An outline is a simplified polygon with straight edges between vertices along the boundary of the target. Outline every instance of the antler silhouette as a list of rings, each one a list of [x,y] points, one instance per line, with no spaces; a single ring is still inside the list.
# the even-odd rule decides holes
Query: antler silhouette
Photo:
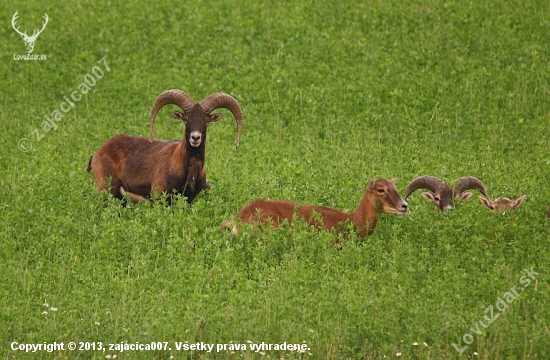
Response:
[[[21,35],[24,39],[28,38],[28,36],[26,33],[26,29],[25,32],[23,33],[19,31],[19,27],[16,28],[15,20],[16,21],[18,17],[18,11],[15,11],[17,12],[13,15],[11,23],[14,30]]]
[[[13,15],[11,23],[13,28],[17,33],[21,35],[26,44],[27,51],[30,55],[32,52],[34,48],[34,44],[37,38],[40,34],[45,28],[48,22],[49,18],[47,14],[45,12],[44,18],[45,22],[44,22],[42,27],[39,31],[35,30],[34,31],[32,36],[28,36],[26,32],[26,30],[22,33],[23,32],[19,31],[19,27],[16,27],[16,23],[15,23],[18,18],[18,11],[15,11],[17,12]]]

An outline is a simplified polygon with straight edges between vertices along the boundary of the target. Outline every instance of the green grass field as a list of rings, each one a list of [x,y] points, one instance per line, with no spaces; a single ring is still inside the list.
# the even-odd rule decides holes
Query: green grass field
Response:
[[[0,145],[0,358],[159,359],[392,359],[550,359],[550,220],[545,216],[550,202],[550,3],[546,1],[306,1],[189,1],[180,2],[20,1],[0,3]],[[191,207],[181,197],[172,207],[139,203],[124,208],[112,197],[103,208],[92,175],[85,171],[90,156],[109,138],[119,133],[149,136],[149,111],[157,95],[170,88],[182,89],[198,101],[215,92],[228,92],[241,103],[245,119],[240,148],[234,149],[235,123],[230,113],[208,128],[207,172],[214,189],[200,195]],[[284,199],[353,211],[371,178],[395,178],[401,194],[410,180],[427,173],[451,183],[468,174],[483,179],[492,198],[528,196],[516,213],[503,215],[486,210],[475,196],[449,213],[440,213],[416,191],[408,200],[411,213],[402,217],[382,213],[374,233],[361,243],[352,234],[338,251],[331,245],[334,235],[299,224],[269,232],[246,232],[238,237],[219,229],[219,223],[235,215],[242,206],[256,198]],[[16,10],[21,31],[39,29],[46,12],[50,22],[36,40],[33,55],[46,55],[47,60],[15,60],[14,56],[27,54],[24,41],[9,25]],[[181,139],[184,125],[170,116],[171,106],[162,110],[156,120],[156,139]],[[109,350],[109,344],[146,344],[167,342],[162,350],[130,351]],[[14,345],[64,343],[64,351],[25,353]],[[66,113],[59,113],[60,105],[76,91],[82,98]],[[213,350],[184,350],[181,345],[214,344]],[[284,343],[308,345],[303,352],[279,348]],[[265,342],[273,347],[257,352],[251,346]],[[52,129],[44,120],[63,115]],[[95,83],[84,96],[84,80]],[[67,350],[69,341],[77,343],[77,350]]]

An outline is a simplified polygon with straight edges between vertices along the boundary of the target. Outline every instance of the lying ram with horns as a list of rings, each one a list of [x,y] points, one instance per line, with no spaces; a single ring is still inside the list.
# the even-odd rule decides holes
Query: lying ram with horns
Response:
[[[453,196],[461,201],[466,201],[474,194],[471,192],[465,192],[465,190],[476,189],[480,191],[483,195],[487,196],[487,191],[485,186],[479,179],[470,176],[462,177],[457,180],[458,184],[455,188],[453,192],[447,184],[441,180],[435,177],[426,175],[418,177],[411,181],[406,190],[403,197],[406,200],[410,194],[419,189],[426,189],[432,192],[421,192],[422,197],[434,203],[438,210],[443,212],[454,209]]]

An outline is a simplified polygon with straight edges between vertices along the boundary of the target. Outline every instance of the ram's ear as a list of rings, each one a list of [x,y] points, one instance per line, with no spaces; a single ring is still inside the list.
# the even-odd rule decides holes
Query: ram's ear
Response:
[[[494,210],[494,208],[491,201],[490,200],[485,198],[481,196],[478,196],[479,199],[482,204],[487,208],[491,210]]]
[[[223,117],[223,114],[219,113],[215,113],[210,115],[207,121],[208,123],[215,122],[219,120]]]
[[[515,209],[521,205],[525,199],[526,197],[526,195],[524,195],[520,197],[515,200],[514,199],[513,208]]]
[[[473,195],[473,193],[471,192],[465,192],[461,194],[460,194],[458,198],[459,198],[461,202],[464,202],[470,199]]]
[[[424,199],[431,201],[435,203],[435,199],[433,194],[429,192],[422,192],[421,195]]]
[[[394,184],[396,184],[396,182],[398,178],[397,177],[393,177],[395,178],[390,179],[390,182]]]
[[[174,111],[173,110],[172,115],[175,119],[183,120],[181,121],[185,122],[187,121],[187,116],[183,113],[178,111]]]

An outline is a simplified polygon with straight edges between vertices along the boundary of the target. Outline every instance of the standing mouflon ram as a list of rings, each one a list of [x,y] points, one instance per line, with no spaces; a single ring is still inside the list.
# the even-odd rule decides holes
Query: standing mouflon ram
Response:
[[[224,93],[214,93],[199,103],[195,103],[186,93],[180,90],[168,90],[159,95],[152,108],[150,120],[150,138],[136,136],[118,135],[110,139],[97,150],[90,159],[88,169],[93,171],[98,191],[109,190],[114,197],[121,199],[126,195],[133,201],[149,200],[152,194],[165,192],[170,195],[174,191],[185,196],[190,204],[202,190],[212,188],[206,179],[205,162],[205,143],[208,124],[222,119],[222,113],[210,114],[214,109],[223,108],[230,110],[236,120],[237,130],[236,146],[238,147],[242,126],[242,113],[239,103],[232,97]],[[179,106],[184,112],[175,111],[171,114],[185,123],[185,129],[182,140],[163,141],[153,140],[155,118],[159,110],[168,103]]]

